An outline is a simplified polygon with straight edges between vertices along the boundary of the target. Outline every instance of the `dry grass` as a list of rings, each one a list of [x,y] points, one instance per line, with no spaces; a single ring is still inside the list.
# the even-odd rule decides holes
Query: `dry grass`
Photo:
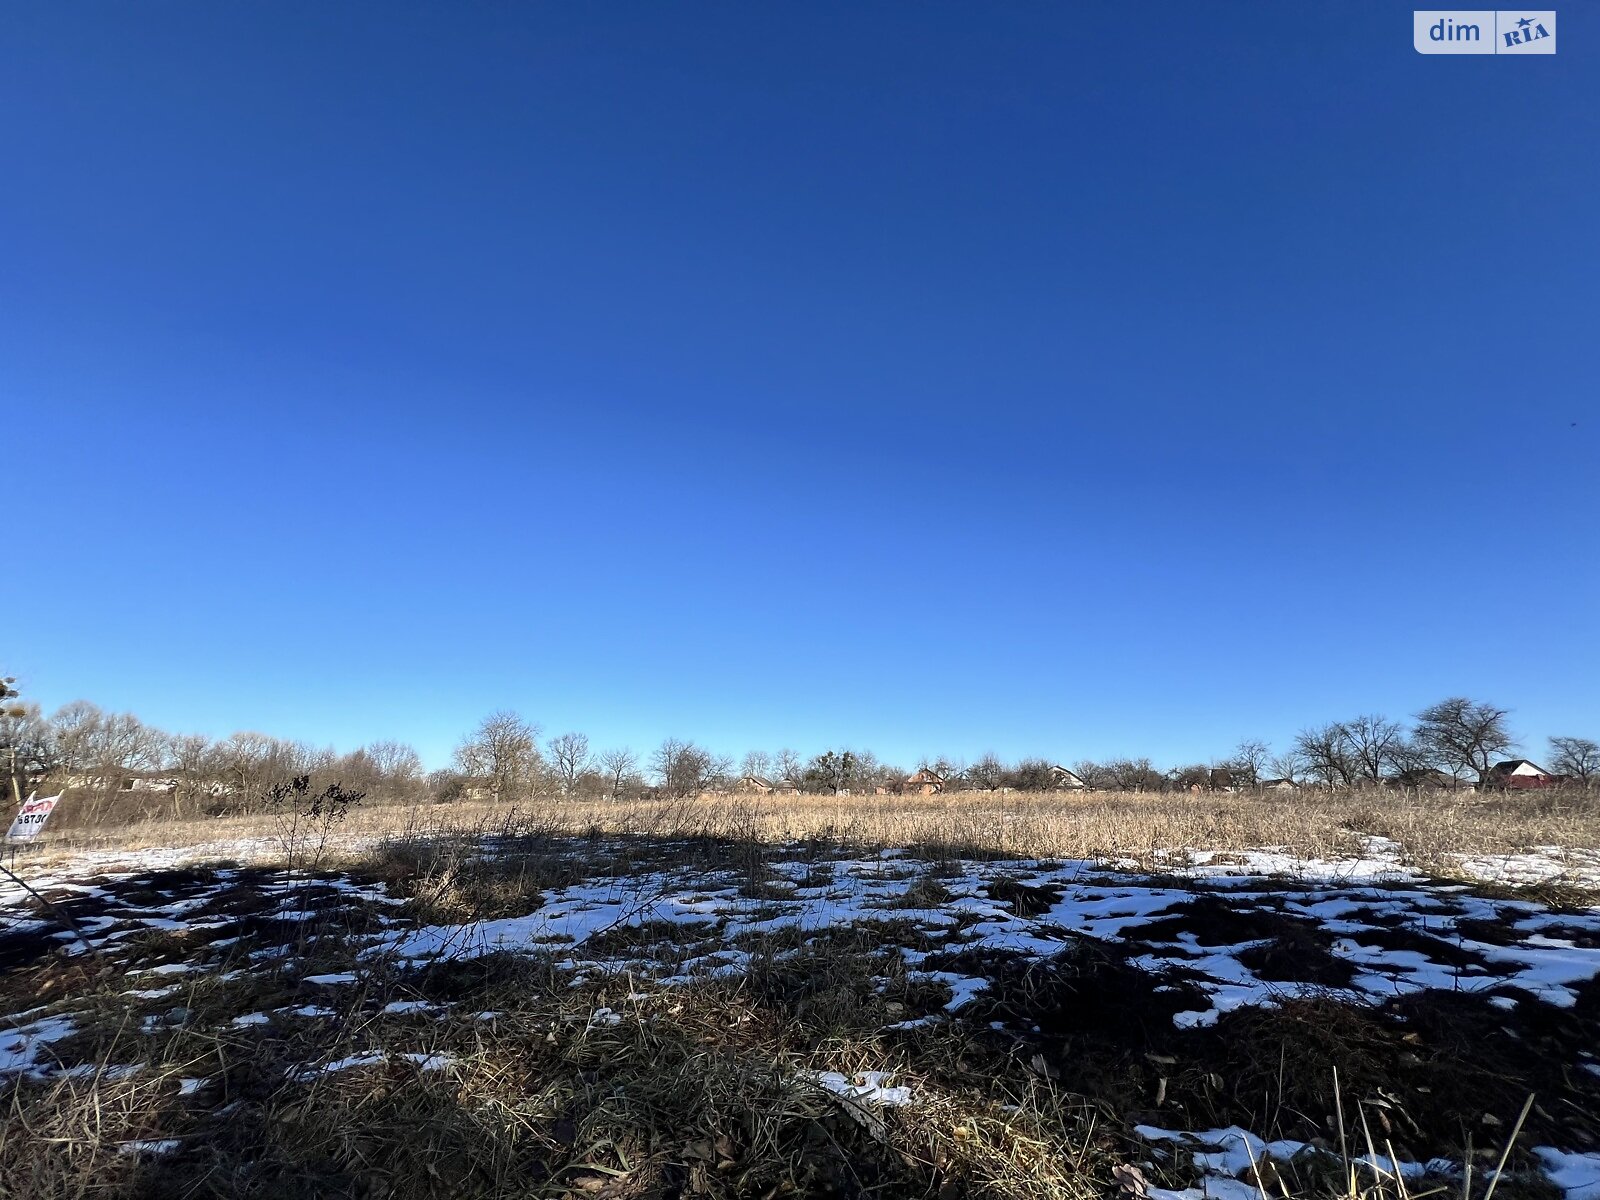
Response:
[[[138,1011],[168,1009],[171,998],[132,1007],[113,971],[94,985],[100,1020],[92,1037],[60,1051],[102,1068],[96,1073],[10,1087],[0,1125],[0,1196],[57,1197],[499,1197],[720,1198],[839,1197],[1045,1200],[1138,1199],[1145,1182],[1176,1187],[1193,1181],[1184,1163],[1157,1159],[1126,1129],[1148,1102],[1157,1073],[1173,1076],[1170,1100],[1203,1124],[1228,1124],[1261,1098],[1278,1110],[1339,1111],[1334,1076],[1346,1080],[1352,1154],[1362,1150],[1360,1129],[1400,1103],[1363,1111],[1359,1098],[1396,1078],[1384,1057],[1411,1046],[1404,1025],[1378,1030],[1372,1017],[1331,1003],[1250,1016],[1250,1028],[1181,1034],[1166,1020],[1149,1024],[1162,1040],[1147,1044],[1142,1019],[1164,1008],[1150,981],[1103,953],[1004,978],[982,1013],[1069,1022],[1037,1042],[989,1032],[986,1020],[942,1023],[901,1037],[884,1026],[897,1015],[936,1009],[942,996],[917,994],[876,938],[841,932],[803,947],[769,947],[744,978],[659,988],[629,976],[574,979],[548,962],[507,953],[411,973],[332,952],[316,969],[351,969],[360,981],[331,998],[340,1015],[291,1030],[230,1027],[227,1016],[292,1002],[272,972],[233,981],[231,996],[184,995],[184,1016],[155,1037],[139,1031]],[[1314,1200],[1411,1200],[1421,1192],[1335,1157],[1273,1165],[1271,1194]],[[814,1071],[879,1069],[913,1090],[915,1104],[891,1110],[855,1105],[817,1087]],[[1555,1200],[1548,1184],[1520,1175],[1497,1192],[1506,1200]],[[382,1004],[403,996],[452,1006],[448,1016],[384,1014]],[[305,1069],[376,1051],[373,1065],[328,1072]],[[1100,1001],[1088,1009],[1062,1003],[1064,988]],[[1284,1087],[1284,1057],[1306,1065]],[[1389,1126],[1385,1117],[1378,1150],[1392,1157]],[[415,1059],[436,1056],[444,1066],[419,1070]]]
[[[335,836],[335,846],[365,846],[391,837],[536,830],[550,835],[621,834],[660,839],[716,839],[771,843],[820,840],[865,848],[910,847],[932,857],[1124,858],[1155,866],[1162,853],[1196,847],[1221,852],[1277,847],[1294,857],[1329,859],[1359,854],[1365,834],[1395,840],[1411,863],[1442,868],[1451,856],[1515,852],[1542,846],[1600,848],[1600,800],[1573,794],[1488,796],[1304,792],[1287,794],[961,793],[926,797],[706,797],[684,800],[618,802],[537,798],[515,805],[372,806],[355,808]],[[45,836],[40,851],[113,850],[269,840],[282,832],[269,815],[158,822]]]
[[[1187,1000],[1110,949],[1073,944],[1047,964],[995,963],[965,1019],[897,1030],[904,1021],[942,1013],[945,987],[909,970],[901,949],[933,950],[913,923],[762,932],[737,943],[750,957],[737,975],[663,987],[631,974],[564,970],[549,956],[501,954],[419,968],[361,955],[357,935],[373,931],[371,904],[330,905],[308,929],[287,929],[254,894],[276,873],[256,871],[229,901],[242,938],[173,996],[138,999],[129,970],[204,956],[193,932],[145,931],[116,940],[92,961],[59,952],[0,977],[6,1009],[73,1012],[78,1032],[53,1046],[63,1065],[90,1064],[100,1073],[15,1083],[0,1098],[0,1196],[672,1197],[816,1196],[1138,1200],[1145,1186],[1193,1183],[1184,1162],[1158,1158],[1128,1130],[1137,1120],[1320,1130],[1334,1147],[1332,1117],[1346,1103],[1425,1152],[1450,1145],[1457,1124],[1493,1107],[1512,1116],[1532,1083],[1547,1097],[1563,1096],[1556,1070],[1591,1026],[1539,1028],[1536,1005],[1514,1038],[1501,1029],[1512,1018],[1480,996],[1370,1010],[1330,999],[1230,1014],[1213,1030],[1180,1031],[1170,1018]],[[941,904],[953,857],[1130,858],[1155,863],[1163,850],[1280,848],[1306,859],[1357,854],[1364,834],[1394,838],[1419,863],[1547,845],[1595,846],[1600,815],[1540,798],[1072,795],[752,799],[355,809],[333,851],[408,901],[410,920],[451,922],[528,912],[544,891],[584,878],[629,878],[668,862],[722,873],[755,901],[790,885],[770,867],[773,852],[909,846],[907,904]],[[1273,1168],[1271,1193],[1329,1200],[1414,1200],[1405,1187],[1326,1156]],[[98,848],[222,844],[277,835],[271,819],[232,818],[106,832]],[[853,1106],[817,1087],[814,1072],[873,1070],[912,1087],[916,1103],[892,1110]],[[596,932],[585,953],[621,952],[605,939],[698,938],[694,926],[642,926]],[[238,1027],[232,1017],[310,1003],[336,1008],[333,1016]],[[1531,1177],[1500,1188],[1501,1200],[1544,1200],[1549,1187]],[[336,992],[307,990],[313,972],[350,972],[356,981]],[[379,1061],[331,1074],[305,1070],[355,1055]],[[302,915],[328,885],[316,879],[297,884]],[[49,851],[85,849],[82,835],[55,835]],[[131,904],[150,888],[142,876],[119,885]],[[437,1011],[385,1012],[395,1000],[428,1002]],[[168,1138],[173,1151],[155,1154],[139,1143]]]
[[[92,1039],[61,1047],[68,1060],[140,1065],[131,1076],[112,1071],[11,1086],[0,1125],[0,1196],[210,1196],[565,1197],[996,1196],[1032,1200],[1081,1200],[1104,1193],[1117,1144],[1085,1104],[1012,1069],[998,1079],[968,1070],[939,1081],[879,1033],[883,1011],[815,1000],[869,990],[877,955],[863,951],[832,955],[825,984],[794,972],[764,972],[753,987],[725,981],[636,995],[631,980],[601,979],[579,986],[546,964],[504,954],[417,978],[352,963],[363,981],[338,1001],[345,1013],[286,1038],[200,1019],[197,1004],[153,1046],[108,982],[99,998],[108,1020]],[[833,1097],[814,1082],[813,1071],[852,1063],[892,1070],[922,1098],[915,1110],[880,1112]],[[416,992],[498,1012],[493,1020],[380,1015],[376,1002]],[[280,1003],[271,976],[215,1014]],[[298,1070],[378,1048],[385,1062],[327,1073]],[[932,1064],[960,1062],[969,1049],[954,1029],[928,1054]],[[444,1066],[420,1070],[407,1056],[438,1057]],[[181,1080],[208,1075],[205,1088],[186,1094]]]

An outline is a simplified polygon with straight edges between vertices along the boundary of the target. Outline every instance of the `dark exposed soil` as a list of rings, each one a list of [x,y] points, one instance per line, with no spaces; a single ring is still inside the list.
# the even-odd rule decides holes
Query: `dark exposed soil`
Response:
[[[1353,964],[1332,954],[1329,938],[1316,929],[1297,923],[1288,927],[1272,939],[1236,953],[1235,958],[1264,980],[1318,984],[1329,987],[1346,987],[1356,975]]]
[[[1199,895],[1195,900],[1174,907],[1167,916],[1140,924],[1131,934],[1143,941],[1154,943],[1177,941],[1181,935],[1190,934],[1202,946],[1230,945],[1284,936],[1289,929],[1297,925],[1313,931],[1315,924],[1305,919],[1286,915],[1263,906],[1259,898],[1250,906],[1231,904],[1223,896]]]
[[[1360,945],[1390,950],[1415,952],[1448,966],[1459,968],[1473,967],[1493,971],[1494,965],[1480,954],[1461,944],[1408,928],[1379,928],[1348,935],[1349,939]]]
[[[1487,992],[1427,991],[1373,1006],[1336,992],[1226,1013],[1211,1027],[1177,1029],[1172,1015],[1207,1004],[1204,996],[1177,976],[1156,977],[1132,967],[1112,948],[1083,944],[1046,963],[953,961],[950,968],[969,972],[987,966],[992,985],[962,1012],[975,1023],[1000,1022],[1012,1055],[1039,1055],[1061,1085],[1158,1126],[1196,1129],[1233,1125],[1301,1140],[1337,1137],[1336,1069],[1348,1121],[1358,1121],[1357,1108],[1403,1158],[1460,1157],[1467,1144],[1499,1150],[1530,1092],[1538,1097],[1520,1144],[1600,1148],[1600,1076],[1582,1068],[1583,1054],[1600,1048],[1600,981],[1584,985],[1573,1008],[1559,1008],[1520,992],[1509,1010]],[[1258,962],[1304,955],[1307,947],[1289,947],[1281,936],[1254,952]]]
[[[1062,899],[1062,892],[1059,888],[1031,885],[1016,880],[1000,879],[989,883],[985,889],[990,898],[1009,905],[1016,915],[1026,917],[1040,916],[1050,911]]]

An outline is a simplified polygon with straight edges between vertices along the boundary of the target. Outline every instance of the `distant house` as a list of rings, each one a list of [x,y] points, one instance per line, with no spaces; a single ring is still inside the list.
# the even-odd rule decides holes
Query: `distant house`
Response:
[[[150,771],[112,769],[102,773],[72,773],[64,777],[62,786],[66,789],[98,789],[110,792],[119,791],[151,792],[169,794],[177,789],[179,781],[169,773]]]
[[[1286,791],[1298,790],[1300,786],[1297,782],[1289,778],[1273,778],[1260,781],[1259,786],[1261,790]]]
[[[131,771],[124,774],[120,783],[120,790],[126,791],[149,792],[164,794],[171,794],[177,790],[180,781],[169,773],[149,771]]]
[[[905,779],[900,786],[901,793],[929,795],[941,793],[946,785],[945,779],[928,768],[922,768]]]
[[[1222,767],[1218,767],[1209,769],[1208,778],[1208,785],[1212,790],[1225,791],[1234,791],[1236,784],[1234,772],[1230,768]]]
[[[1513,790],[1531,790],[1557,786],[1561,781],[1561,777],[1549,773],[1529,760],[1517,759],[1494,764],[1485,780],[1488,787]]]
[[[732,787],[733,792],[741,794],[771,794],[774,790],[773,784],[765,778],[752,774],[741,777]]]
[[[1082,778],[1071,770],[1059,764],[1052,764],[1049,768],[1051,788],[1055,790],[1084,790],[1086,785]]]
[[[772,783],[770,789],[771,794],[782,795],[797,795],[800,791],[799,786],[790,778],[781,778]]]

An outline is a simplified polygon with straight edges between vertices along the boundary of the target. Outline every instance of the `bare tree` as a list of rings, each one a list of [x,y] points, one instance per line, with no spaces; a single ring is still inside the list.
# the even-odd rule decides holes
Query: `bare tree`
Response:
[[[1042,758],[1023,759],[1012,769],[1006,772],[1004,778],[1008,785],[1021,791],[1038,792],[1056,790],[1056,776],[1050,761]]]
[[[449,803],[464,798],[469,780],[459,771],[449,768],[442,768],[429,773],[424,780],[425,787],[435,803]]]
[[[1005,766],[994,752],[990,751],[981,756],[968,770],[967,778],[975,788],[991,791],[1000,787],[1006,773]]]
[[[1550,768],[1557,774],[1566,776],[1587,787],[1600,776],[1600,743],[1588,738],[1565,736],[1555,736],[1548,738],[1551,754]]]
[[[211,739],[202,734],[174,735],[167,739],[164,756],[164,769],[171,773],[175,785],[173,792],[175,806],[181,816],[186,805],[192,807],[213,794],[220,765]]]
[[[1343,725],[1336,722],[1302,731],[1295,738],[1294,749],[1304,761],[1306,770],[1314,779],[1330,787],[1349,787],[1359,767],[1350,751],[1349,739]]]
[[[1103,789],[1111,786],[1110,775],[1106,765],[1090,760],[1084,759],[1075,763],[1072,768],[1073,772],[1081,779],[1089,789]]]
[[[717,756],[691,742],[669,737],[658,747],[651,760],[651,768],[657,776],[664,791],[676,796],[697,795],[719,783],[733,767],[731,758]]]
[[[772,768],[773,762],[772,756],[763,751],[750,751],[744,755],[741,765],[741,774],[749,776],[753,776],[764,779],[769,778],[769,773]]]
[[[886,782],[884,765],[880,762],[875,753],[869,750],[853,751],[854,765],[850,786],[854,789],[869,789],[874,785]],[[896,773],[892,778],[897,779],[903,777]]]
[[[704,786],[714,789],[726,790],[734,781],[735,759],[730,755],[707,752],[704,766],[705,780]]]
[[[805,768],[805,762],[796,751],[788,748],[778,750],[774,760],[774,767],[779,779],[786,779],[798,785]]]
[[[108,800],[131,773],[152,768],[160,762],[164,747],[165,737],[155,728],[145,725],[130,713],[103,714],[88,733],[88,763],[90,771],[98,782],[102,800]]]
[[[1297,748],[1291,748],[1285,752],[1274,756],[1269,762],[1269,766],[1275,777],[1298,783],[1305,772],[1306,766],[1304,757]]]
[[[18,702],[9,698],[0,704],[0,755],[9,774],[9,789],[13,803],[21,803],[24,781],[37,781],[55,768],[57,762],[51,727],[43,718],[37,704]],[[6,685],[5,690],[15,695],[15,691]]]
[[[1436,757],[1431,750],[1417,742],[1414,738],[1402,737],[1389,748],[1388,757],[1398,780],[1408,786],[1430,786],[1433,773],[1436,768]]]
[[[1267,765],[1271,757],[1270,749],[1265,742],[1255,739],[1241,741],[1225,765],[1232,773],[1236,784],[1253,787],[1260,782],[1263,768]]]
[[[650,758],[650,769],[657,778],[659,787],[664,791],[676,792],[675,782],[681,780],[684,773],[682,761],[684,755],[694,749],[692,743],[673,737],[667,737],[657,748]]]
[[[455,762],[459,769],[470,777],[487,781],[495,802],[510,797],[519,798],[528,794],[536,781],[541,759],[536,745],[540,727],[526,721],[514,712],[500,710],[484,719],[479,726],[455,751]]]
[[[49,719],[51,735],[64,784],[69,787],[81,781],[93,768],[96,755],[95,740],[104,715],[98,707],[87,701],[80,700],[68,703],[54,712]]]
[[[930,770],[946,782],[946,791],[963,790],[968,784],[968,769],[964,758],[952,758],[940,754],[931,764],[925,760],[920,764],[922,768]]]
[[[298,767],[300,773],[324,775],[347,791],[359,791],[365,796],[381,796],[393,800],[417,799],[424,790],[422,762],[414,748],[396,741],[379,741],[343,755],[299,746],[292,748],[291,756],[296,763],[316,764]]]
[[[1166,776],[1154,768],[1150,759],[1142,757],[1138,759],[1118,759],[1104,764],[1104,772],[1109,778],[1110,785],[1118,790],[1132,792],[1162,791],[1167,781]]]
[[[423,773],[423,764],[420,756],[414,747],[402,742],[391,740],[382,740],[371,743],[365,749],[379,773],[393,785],[414,783],[421,780]]]
[[[1375,782],[1381,781],[1389,769],[1398,768],[1398,754],[1405,742],[1404,729],[1399,724],[1377,715],[1365,715],[1339,724],[1344,736],[1347,757],[1355,763],[1359,777]]]
[[[263,734],[247,731],[237,731],[216,746],[217,763],[221,776],[221,789],[232,795],[237,805],[249,806],[264,799],[267,789],[274,780],[273,760],[279,750],[275,741]]]
[[[590,761],[588,737],[582,733],[570,732],[561,735],[547,743],[547,749],[558,785],[564,795],[572,795],[580,776],[588,769]]]
[[[608,796],[614,800],[619,798],[623,782],[637,770],[638,758],[632,750],[624,747],[603,751],[597,758],[598,764],[605,774],[605,785]]]
[[[340,757],[332,746],[317,747],[305,741],[279,742],[283,750],[289,769],[294,777],[304,774],[308,776],[333,771]]]
[[[1481,784],[1486,779],[1495,759],[1503,757],[1517,745],[1507,723],[1509,711],[1463,697],[1452,697],[1429,707],[1418,714],[1413,740],[1437,762],[1453,770],[1463,769],[1475,772]]]

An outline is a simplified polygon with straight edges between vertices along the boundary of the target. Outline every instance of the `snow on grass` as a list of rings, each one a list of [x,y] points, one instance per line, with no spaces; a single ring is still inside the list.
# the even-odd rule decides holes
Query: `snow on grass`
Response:
[[[45,1018],[0,1031],[0,1076],[35,1069],[42,1051],[50,1044],[70,1036],[77,1031],[77,1023],[69,1017],[56,1016]]]
[[[962,862],[936,880],[947,897],[935,907],[906,907],[909,890],[924,878],[910,860],[779,863],[788,885],[750,897],[735,882],[698,872],[662,871],[547,890],[531,914],[459,925],[436,925],[381,934],[368,951],[410,962],[474,958],[496,950],[559,951],[570,968],[630,969],[646,957],[638,950],[594,954],[586,945],[602,933],[647,926],[664,931],[679,928],[701,951],[681,959],[663,982],[743,972],[748,956],[737,947],[758,936],[811,936],[852,926],[910,924],[923,937],[956,949],[1049,958],[1078,938],[1141,944],[1135,964],[1153,973],[1182,970],[1207,996],[1207,1005],[1177,1015],[1179,1027],[1210,1026],[1225,1012],[1329,990],[1327,979],[1264,979],[1239,957],[1270,944],[1270,936],[1208,936],[1205,921],[1196,913],[1193,931],[1166,932],[1167,919],[1189,914],[1201,896],[1223,892],[1230,912],[1293,919],[1331,940],[1326,953],[1355,970],[1353,978],[1335,989],[1372,1002],[1425,990],[1476,991],[1515,989],[1564,1007],[1575,1003],[1575,988],[1600,973],[1600,949],[1538,933],[1555,919],[1538,904],[1483,898],[1453,885],[1427,882],[1396,866],[1386,845],[1369,845],[1367,856],[1344,864],[1308,863],[1292,879],[1274,870],[1284,864],[1271,854],[1172,870],[1200,872],[1186,888],[1106,870],[1092,863]],[[957,1011],[988,985],[985,979],[944,970],[917,970],[928,954],[905,945],[900,951],[914,978],[947,984],[950,1011]],[[1600,935],[1600,910],[1560,916],[1560,924]],[[1515,936],[1513,946],[1484,942],[1465,931],[1480,926],[1505,927]],[[1414,933],[1422,950],[1390,944],[1379,934],[1397,929]],[[1020,912],[1019,893],[1039,907]],[[1427,951],[1448,942],[1451,954]]]
[[[1542,1146],[1534,1148],[1549,1179],[1565,1193],[1565,1200],[1600,1200],[1600,1153],[1573,1153]]]
[[[1326,860],[1298,857],[1280,848],[1269,848],[1236,852],[1219,852],[1195,849],[1183,850],[1177,855],[1157,855],[1173,859],[1169,872],[1177,876],[1225,881],[1262,877],[1279,877],[1330,884],[1380,883],[1417,878],[1415,873],[1401,864],[1401,846],[1389,839],[1377,836],[1363,837],[1363,854],[1357,858]]]
[[[1463,876],[1488,882],[1520,886],[1553,882],[1565,882],[1579,887],[1600,888],[1600,850],[1551,846],[1542,846],[1516,853],[1453,856]]]
[[[452,1055],[436,1053],[397,1053],[377,1052],[350,1055],[327,1063],[292,1070],[287,1077],[294,1082],[311,1082],[319,1077],[352,1069],[383,1065],[393,1062],[406,1062],[420,1071],[433,1071],[442,1069],[454,1061]]]
[[[476,958],[501,950],[544,954],[579,980],[624,972],[652,987],[747,973],[756,953],[779,958],[808,943],[852,928],[881,954],[898,955],[907,980],[947,988],[943,1009],[888,1026],[903,1030],[956,1021],[992,983],[982,972],[985,956],[1045,960],[1080,942],[1126,946],[1131,965],[1203,993],[1201,1005],[1175,1014],[1179,1028],[1211,1026],[1232,1010],[1336,992],[1359,1004],[1431,990],[1489,993],[1488,1001],[1513,1012],[1522,998],[1571,1008],[1581,987],[1600,974],[1600,909],[1552,909],[1531,900],[1490,898],[1459,884],[1432,882],[1403,865],[1399,847],[1372,837],[1349,860],[1301,860],[1273,849],[1223,855],[1196,849],[1164,856],[1157,876],[1108,862],[956,861],[931,866],[908,856],[784,858],[764,864],[764,877],[687,865],[552,887],[527,897],[527,914],[458,924],[404,925],[405,912],[377,919],[382,932],[342,935],[348,948],[404,966]],[[224,923],[206,911],[236,880],[225,870],[208,890],[140,908],[116,902],[116,880],[84,886],[60,877],[52,887],[108,904],[81,924],[102,951],[147,929],[189,935]],[[1309,1151],[1302,1143],[1268,1142],[1238,1127],[1188,1134],[1140,1126],[1139,1135],[1179,1152],[1204,1178],[1206,1195],[1260,1200],[1256,1187],[1242,1179],[1253,1158],[1289,1159]],[[1540,850],[1461,861],[1467,874],[1532,883],[1600,874],[1600,852]],[[67,1013],[0,1030],[0,1074],[49,1074],[45,1048],[77,1031],[79,1022]],[[161,1000],[193,971],[232,981],[261,969],[260,958],[221,976],[217,959],[199,958],[128,971],[130,1000]],[[888,1108],[913,1103],[910,1087],[888,1085],[886,1072],[811,1072],[806,1079],[849,1103]],[[1541,1147],[1541,1162],[1570,1200],[1600,1200],[1600,1155]],[[335,1072],[403,1063],[426,1072],[448,1065],[450,1056],[379,1049],[291,1069],[289,1079],[305,1083]],[[1266,977],[1249,965],[1261,951],[1302,952],[1345,970],[1338,980]],[[323,1004],[301,1003],[216,1020],[272,1038],[293,1025],[281,1017],[328,1018],[336,1014]],[[372,882],[338,878],[315,881],[321,893],[392,912],[403,902]],[[286,876],[254,883],[282,917],[303,910],[304,876]],[[381,1014],[449,1013],[450,1005],[398,999],[376,1007]],[[602,1030],[627,1020],[632,1010],[596,1007],[575,1028]],[[48,928],[41,918],[0,911],[0,930],[19,935]],[[299,982],[329,988],[357,983],[358,971],[322,971]],[[1377,1160],[1367,1168],[1414,1178],[1423,1166]],[[285,974],[304,961],[286,946],[251,952],[286,958]],[[181,1094],[200,1089],[204,1081],[184,1079]],[[1159,1200],[1199,1193],[1150,1191]],[[57,1073],[95,1072],[87,1063]],[[284,1004],[281,993],[256,1004]]]
[[[946,1012],[955,1012],[967,1004],[979,993],[989,988],[989,981],[983,977],[966,976],[946,971],[918,971],[909,972],[908,977],[914,980],[945,984],[952,996],[945,1006]]]
[[[380,1012],[386,1015],[394,1015],[440,1011],[445,1006],[425,1000],[403,1000],[390,1002],[381,1007]]]
[[[1335,1156],[1308,1143],[1287,1139],[1268,1141],[1238,1126],[1202,1131],[1177,1131],[1137,1124],[1133,1133],[1149,1142],[1167,1145],[1185,1156],[1201,1177],[1199,1187],[1179,1190],[1149,1189],[1149,1194],[1157,1200],[1192,1199],[1203,1196],[1240,1200],[1250,1196],[1258,1200],[1265,1194],[1256,1181],[1272,1175],[1261,1167],[1264,1162],[1288,1164],[1306,1158],[1324,1158],[1331,1163],[1338,1161]],[[1366,1152],[1349,1160],[1359,1175],[1369,1173],[1378,1179],[1400,1181],[1402,1189],[1430,1173],[1460,1176],[1460,1165],[1442,1159],[1423,1162],[1395,1160]]]
[[[910,1086],[886,1086],[885,1082],[893,1073],[880,1071],[865,1071],[849,1076],[833,1071],[811,1072],[808,1077],[827,1092],[859,1104],[875,1107],[903,1107],[914,1103]]]
[[[1145,1125],[1134,1126],[1135,1135],[1186,1156],[1190,1165],[1202,1176],[1199,1187],[1177,1190],[1150,1188],[1147,1193],[1158,1200],[1196,1200],[1204,1195],[1232,1200],[1260,1199],[1262,1193],[1254,1181],[1262,1176],[1259,1164],[1268,1161],[1284,1164],[1318,1155],[1334,1162],[1337,1157],[1308,1143],[1285,1139],[1270,1141],[1237,1126],[1203,1131],[1176,1131]],[[1563,1192],[1566,1200],[1600,1200],[1600,1153],[1565,1151],[1546,1146],[1533,1147],[1548,1180]],[[1432,1159],[1427,1162],[1403,1161],[1368,1152],[1351,1156],[1350,1163],[1360,1178],[1368,1173],[1376,1178],[1401,1181],[1413,1187],[1425,1174],[1459,1181],[1463,1174],[1462,1164],[1446,1159]]]
[[[157,1139],[155,1140],[135,1140],[119,1144],[117,1148],[118,1154],[149,1154],[159,1156],[175,1153],[183,1143],[178,1139]]]

